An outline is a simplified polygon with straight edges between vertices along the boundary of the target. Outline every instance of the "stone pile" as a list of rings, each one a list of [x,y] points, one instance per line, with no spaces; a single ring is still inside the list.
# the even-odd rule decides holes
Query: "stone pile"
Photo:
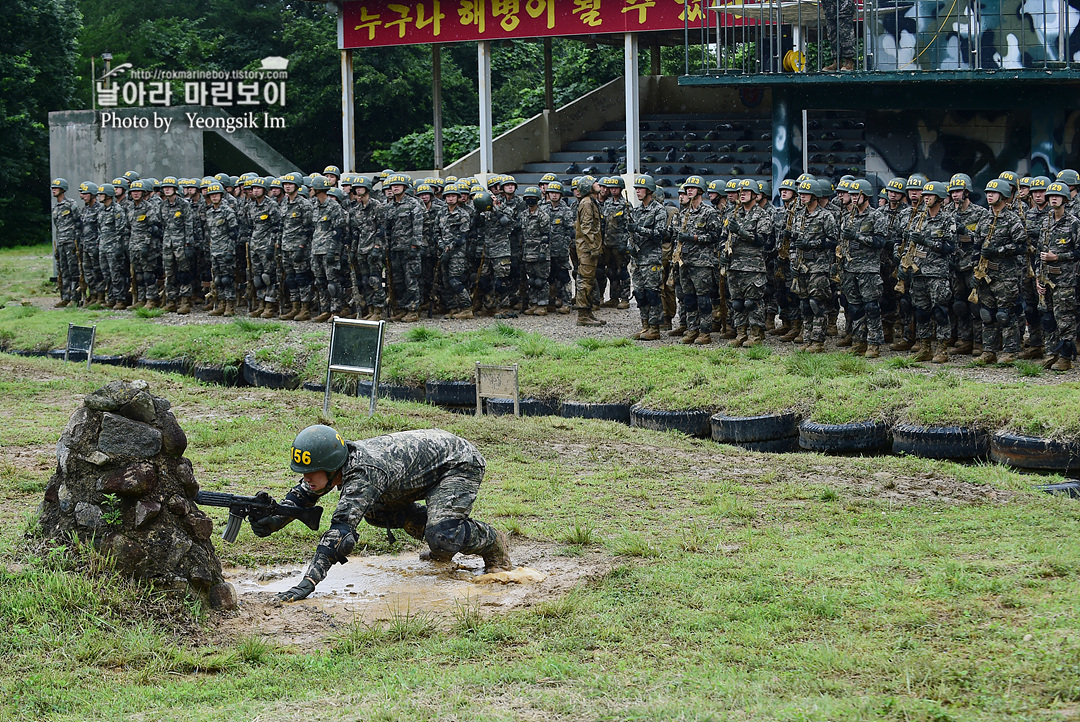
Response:
[[[57,469],[48,485],[38,514],[45,536],[67,544],[74,535],[112,557],[117,571],[163,590],[195,594],[219,610],[236,607],[236,591],[225,581],[211,541],[213,522],[194,503],[198,487],[190,461],[183,456],[188,441],[165,399],[151,394],[145,381],[137,380],[131,382],[115,381],[85,397],[83,405],[72,414],[57,445]]]

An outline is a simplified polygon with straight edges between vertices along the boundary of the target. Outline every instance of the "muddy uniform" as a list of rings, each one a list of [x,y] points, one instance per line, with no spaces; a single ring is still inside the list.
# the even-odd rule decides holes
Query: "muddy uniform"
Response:
[[[983,323],[983,352],[998,352],[1015,353],[1019,352],[1019,321],[1021,306],[1020,286],[1025,266],[1027,235],[1017,214],[1009,208],[1005,208],[995,215],[992,210],[980,221],[975,234],[979,243],[980,265],[985,267],[985,278],[976,278],[980,317]],[[981,275],[977,267],[975,274]]]
[[[60,290],[61,299],[67,301],[77,300],[79,293],[79,262],[77,249],[80,231],[80,213],[77,202],[69,197],[53,206],[52,218],[56,233],[56,249],[54,255],[56,259],[62,284]]]
[[[941,209],[936,216],[926,215],[920,229],[909,233],[909,241],[914,244],[913,258],[917,270],[912,268],[910,294],[916,325],[916,339],[923,340],[934,338],[938,341],[946,341],[950,334],[949,308],[952,296],[950,281],[950,265],[956,249],[957,232],[954,215]]]
[[[676,239],[680,246],[676,253],[680,257],[679,279],[680,297],[686,317],[687,332],[696,331],[704,335],[711,334],[713,321],[713,291],[718,273],[717,256],[720,227],[719,214],[713,206],[703,202],[695,209],[689,206],[682,210],[676,220],[677,226]]]
[[[251,262],[252,280],[256,299],[274,303],[278,301],[278,290],[277,285],[278,273],[276,252],[279,246],[282,232],[282,213],[280,205],[265,195],[257,201],[253,199],[247,208],[248,224],[251,230],[248,250]]]
[[[1056,219],[1051,208],[1049,213],[1043,218],[1038,243],[1038,252],[1054,252],[1059,258],[1055,261],[1039,261],[1039,275],[1045,287],[1043,306],[1040,310],[1042,324],[1047,333],[1047,348],[1051,353],[1072,361],[1076,358],[1075,338],[1077,319],[1077,300],[1075,294],[1080,246],[1080,221],[1066,210],[1061,219]]]
[[[313,209],[310,201],[297,192],[295,199],[290,199],[286,196],[280,207],[282,212],[281,257],[286,287],[282,294],[282,301],[288,300],[294,303],[310,303],[312,296],[312,288],[314,277],[311,267],[310,245],[313,228]]]
[[[557,302],[561,301],[563,306],[569,308],[573,302],[570,290],[571,267],[570,258],[570,249],[574,242],[574,212],[566,201],[559,201],[557,206],[546,205],[550,220],[549,249],[550,259],[549,292],[550,300]]]
[[[478,450],[468,441],[440,428],[393,433],[365,440],[347,442],[348,456],[342,471],[340,497],[331,519],[331,528],[323,534],[316,553],[304,575],[318,584],[335,561],[346,561],[334,553],[345,536],[352,535],[361,521],[386,529],[402,529],[415,538],[426,541],[433,553],[446,558],[456,553],[484,555],[497,546],[497,533],[492,527],[469,516],[485,471],[486,462]],[[302,482],[286,496],[286,503],[307,508],[315,505],[329,490],[317,495]]]
[[[986,208],[969,202],[967,209],[953,211],[958,233],[957,250],[953,256],[952,275],[953,301],[953,312],[957,325],[957,339],[964,342],[981,341],[981,321],[978,311],[978,305],[969,303],[968,299],[975,286],[975,280],[972,274],[976,261],[977,252],[975,235],[980,221],[989,213]]]
[[[161,239],[162,229],[161,218],[157,205],[145,199],[132,206],[129,245],[130,262],[134,272],[137,292],[136,301],[156,301],[159,297],[156,273],[161,253]]]
[[[448,210],[440,216],[438,238],[440,254],[436,268],[441,276],[441,286],[444,290],[443,302],[448,310],[461,311],[471,306],[472,280],[468,255],[474,233],[472,217],[465,208],[459,205],[452,210]]]
[[[640,205],[632,210],[632,224],[629,247],[633,270],[633,290],[643,326],[659,327],[663,314],[661,291],[663,271],[663,247],[667,234],[668,216],[666,208],[654,198],[648,205]]]
[[[772,217],[766,210],[755,204],[748,211],[742,206],[728,216],[726,226],[728,234],[727,249],[727,285],[733,317],[733,325],[741,332],[747,328],[764,330],[766,273],[765,248],[772,233]]]
[[[383,211],[384,206],[369,196],[368,204],[357,201],[352,208],[350,221],[352,261],[356,269],[357,292],[363,306],[367,307],[369,313],[386,305],[386,291],[383,284],[383,279],[385,264],[385,221]]]
[[[578,199],[575,218],[575,242],[578,264],[577,270],[575,306],[580,310],[591,310],[596,281],[596,269],[603,250],[603,242],[601,228],[602,213],[595,195],[591,194]]]
[[[809,342],[824,343],[826,330],[828,305],[831,295],[830,276],[835,259],[835,239],[837,235],[835,216],[827,208],[817,207],[812,213],[803,208],[794,224],[792,246],[795,251],[791,260],[791,269],[793,280],[792,290],[799,299],[803,326],[804,339]]]
[[[128,231],[128,215],[120,205],[113,202],[108,205],[101,203],[97,218],[99,261],[107,286],[108,300],[115,304],[125,299],[128,290],[127,259],[125,248]]]
[[[416,312],[420,305],[420,284],[422,268],[423,216],[424,210],[423,205],[419,200],[403,194],[400,201],[390,201],[385,206],[386,239],[389,247],[390,263],[390,278],[394,288],[395,298],[399,309],[410,312]]]
[[[549,297],[548,281],[550,274],[550,217],[539,202],[531,208],[527,204],[517,217],[517,223],[521,231],[522,245],[522,259],[527,295],[525,300],[529,305],[547,309]]]
[[[195,214],[189,202],[175,194],[171,199],[163,202],[161,209],[163,227],[162,248],[162,259],[165,281],[165,294],[168,302],[175,302],[179,298],[191,296],[194,278],[191,272],[191,248],[193,241]]]

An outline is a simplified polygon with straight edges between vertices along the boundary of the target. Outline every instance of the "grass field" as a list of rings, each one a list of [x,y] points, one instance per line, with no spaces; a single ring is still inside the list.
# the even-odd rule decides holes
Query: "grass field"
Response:
[[[588,549],[609,557],[611,571],[574,592],[525,611],[491,615],[401,616],[385,624],[349,626],[329,633],[321,649],[286,648],[258,630],[223,638],[218,617],[194,606],[171,604],[113,579],[89,551],[50,556],[22,537],[54,464],[52,444],[82,395],[106,383],[118,371],[0,355],[0,520],[0,621],[8,631],[0,639],[0,717],[7,719],[233,719],[538,720],[1066,720],[1080,715],[1077,502],[1030,491],[1033,480],[994,465],[965,466],[907,458],[842,458],[762,454],[600,422],[489,417],[481,421],[424,406],[386,402],[370,421],[360,400],[341,399],[335,425],[352,439],[396,429],[442,426],[475,441],[488,460],[488,474],[474,513],[525,540],[551,544],[552,553],[573,557]],[[294,432],[316,420],[320,399],[309,393],[207,387],[181,377],[124,369],[124,378],[147,378],[153,391],[168,398],[189,438],[188,455],[204,488],[280,494],[292,483],[284,458]],[[224,564],[257,565],[305,561],[318,535],[296,525],[262,541],[245,529],[234,546],[215,540]],[[382,530],[360,529],[365,554],[392,551]]]

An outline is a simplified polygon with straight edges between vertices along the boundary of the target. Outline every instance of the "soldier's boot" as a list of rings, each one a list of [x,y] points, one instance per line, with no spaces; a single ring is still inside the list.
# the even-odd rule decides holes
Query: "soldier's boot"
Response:
[[[419,560],[421,561],[437,563],[449,563],[453,558],[454,554],[446,552],[436,551],[426,548],[419,553]]]
[[[310,302],[302,302],[300,305],[299,310],[292,320],[300,322],[309,321],[311,320],[311,313]]]
[[[801,328],[802,324],[800,320],[791,321],[791,325],[784,334],[780,336],[780,341],[790,342],[794,342],[797,337],[801,341]]]
[[[947,350],[950,355],[971,355],[973,348],[973,342],[970,340],[958,340],[956,344],[951,348]]]
[[[212,293],[208,293],[205,297],[205,303],[202,310],[208,312],[213,310],[217,306],[216,294]]]
[[[176,312],[179,315],[186,315],[190,314],[192,309],[191,304],[191,296],[184,296],[180,298],[180,302]]]
[[[697,338],[700,333],[696,330],[687,330],[687,332],[683,335],[681,339],[681,343],[688,345],[693,344]]]
[[[543,317],[548,315],[548,311],[546,306],[538,306],[536,311],[533,314],[538,317]]]
[[[128,307],[125,301],[121,298],[116,301],[112,306],[112,310],[126,310]]]
[[[408,313],[406,310],[399,310],[393,313],[392,313],[389,320],[395,322],[399,322],[403,320]]]
[[[616,308],[619,302],[617,298],[611,298],[600,304],[600,308]]]
[[[826,335],[830,337],[835,337],[839,335],[837,324],[838,314],[834,312],[827,315],[827,324]]]
[[[509,571],[513,570],[513,565],[510,558],[509,551],[509,543],[508,538],[505,532],[498,531],[494,542],[490,548],[481,554],[483,560],[485,565],[485,573],[492,573],[500,571]]]
[[[894,341],[890,346],[890,349],[894,351],[903,351],[912,350],[915,345],[914,341],[901,337],[903,336],[893,336],[899,340]]]
[[[333,314],[328,310],[323,312],[316,316],[311,320],[316,323],[321,323],[329,321]]]
[[[843,71],[855,71],[855,64],[854,60],[846,59],[841,64],[840,69]]]
[[[984,364],[992,364],[997,363],[997,356],[993,351],[989,350],[984,350],[981,354],[976,360],[977,363]]]
[[[70,304],[70,300],[66,299],[62,299],[54,304],[54,308],[62,308],[66,307]]]
[[[755,346],[759,346],[763,344],[765,340],[765,328],[760,326],[752,326],[750,329],[749,339],[746,345],[751,347]]]
[[[571,313],[572,309],[570,305],[564,303],[563,305],[559,306],[557,310],[559,314],[566,315]]]
[[[863,354],[864,358],[870,359],[871,358],[880,358],[880,349],[878,345],[869,345],[866,349],[865,353]]]
[[[617,304],[616,308],[620,310],[626,310],[630,308],[629,300],[620,298]]]
[[[772,313],[766,313],[766,316],[764,326],[764,330],[770,333],[776,328],[775,319],[775,315]]]
[[[635,333],[630,336],[631,340],[640,340],[642,335],[648,331],[649,326],[647,320],[641,320],[641,327],[639,331]]]
[[[145,299],[136,299],[135,303],[130,307],[133,309],[140,309],[145,307],[146,303]]]
[[[667,332],[672,330],[672,321],[671,317],[663,316],[661,322],[658,327],[662,332]]]
[[[174,299],[169,301],[163,306],[163,310],[167,313],[174,313],[177,311],[178,307],[177,301]]]
[[[215,305],[208,315],[213,316],[222,316],[225,311],[225,303],[219,300],[215,302]]]
[[[1051,353],[1042,360],[1041,364],[1042,368],[1046,370],[1050,370],[1055,362],[1056,363],[1059,357],[1057,354]]]
[[[527,308],[522,311],[523,315],[533,315],[537,309],[537,305],[531,303]]]
[[[1020,359],[1031,360],[1035,360],[1042,359],[1045,355],[1045,350],[1044,346],[1041,345],[1037,346],[1030,346],[1018,355]]]
[[[820,341],[817,341],[810,344],[805,350],[807,353],[816,354],[825,352],[825,348],[824,343]]]
[[[891,344],[894,339],[894,330],[892,324],[885,323],[883,326],[883,336],[885,344]]]
[[[459,320],[472,320],[475,316],[474,312],[471,307],[467,307],[463,309],[452,315],[452,318]],[[378,320],[377,318],[372,320]]]
[[[769,330],[769,334],[775,336],[782,337],[788,333],[791,329],[791,322],[787,319],[782,318],[779,326],[775,326],[773,329]]]
[[[592,327],[597,327],[605,325],[603,321],[596,319],[590,310],[586,309],[579,309],[578,313],[577,324],[579,326]]]
[[[252,308],[247,314],[248,318],[253,318],[260,317],[265,309],[265,300],[259,299],[254,303]]]
[[[725,320],[724,322],[722,331],[720,335],[721,339],[735,339],[738,335],[735,329]]]
[[[1058,357],[1050,367],[1051,370],[1058,371],[1069,371],[1072,367],[1072,363],[1070,359],[1063,357]]]
[[[853,346],[854,342],[853,338],[850,333],[845,333],[845,335],[838,339],[836,343],[836,347],[849,347]]]
[[[792,341],[796,344],[802,344],[809,345],[810,342],[808,338],[804,328],[800,325],[797,334],[793,337]]]
[[[649,326],[646,331],[639,336],[639,340],[646,341],[659,340],[661,337],[659,326]]]
[[[680,322],[678,325],[672,328],[667,331],[667,335],[670,337],[681,337],[687,332],[687,328],[684,322]]]
[[[998,364],[1007,365],[1015,363],[1017,359],[1017,355],[1013,353],[1007,352],[998,356],[997,362]]]
[[[279,311],[277,302],[266,301],[264,304],[263,310],[259,317],[265,319],[277,318]]]
[[[148,299],[145,306],[148,310],[152,310],[158,308],[160,304],[158,299],[154,298],[152,299]]]
[[[948,363],[948,348],[947,341],[942,341],[938,343],[938,347],[936,352],[932,357],[931,361],[936,364]]]
[[[911,359],[912,361],[919,362],[929,361],[933,358],[933,354],[931,350],[929,341],[920,340],[912,349],[914,353]]]
[[[419,321],[419,315],[417,311],[410,311],[401,319],[405,323],[414,323]]]
[[[982,354],[984,350],[981,340],[979,341],[974,341],[972,349],[972,355],[977,356]]]
[[[700,333],[694,341],[694,345],[707,345],[711,344],[712,338],[710,333]]]
[[[822,67],[821,72],[836,72],[838,67],[835,61],[829,65]]]
[[[282,305],[281,313],[278,317],[279,320],[293,320],[300,310],[300,306],[298,302],[292,301],[294,302],[287,302]]]
[[[861,340],[852,344],[851,353],[855,355],[863,355],[867,352],[868,348],[868,344],[865,340]]]
[[[225,304],[223,316],[226,317],[233,317],[235,314],[235,300],[227,300]]]
[[[740,326],[738,330],[736,337],[728,342],[728,346],[732,348],[739,348],[748,342],[748,330],[746,326]]]

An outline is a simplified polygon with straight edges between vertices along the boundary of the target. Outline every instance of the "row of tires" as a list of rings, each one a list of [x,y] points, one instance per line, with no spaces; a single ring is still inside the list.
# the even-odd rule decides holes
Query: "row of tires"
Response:
[[[893,453],[929,458],[968,461],[988,459],[1019,469],[1065,473],[1080,471],[1080,443],[970,427],[948,426],[929,427],[876,421],[836,424],[824,424],[802,419],[794,412],[747,416],[734,416],[702,410],[661,410],[623,403],[595,403],[526,398],[518,401],[522,415],[607,420],[658,431],[674,431],[756,451],[779,453],[809,451],[833,454],[871,455]],[[248,354],[239,365],[194,365],[185,360],[132,359],[122,356],[94,355],[94,363],[141,368],[190,375],[203,382],[221,385],[324,391],[323,384],[303,383],[299,376],[275,371]],[[422,387],[380,383],[379,396],[386,399],[426,403],[468,412],[476,408],[476,388],[474,382],[431,380]],[[513,400],[485,399],[486,412],[495,415],[513,414]],[[46,352],[10,351],[18,355],[64,358],[63,349]],[[357,391],[364,396],[370,394],[372,382],[361,380]],[[69,361],[85,361],[85,354],[72,354]]]

